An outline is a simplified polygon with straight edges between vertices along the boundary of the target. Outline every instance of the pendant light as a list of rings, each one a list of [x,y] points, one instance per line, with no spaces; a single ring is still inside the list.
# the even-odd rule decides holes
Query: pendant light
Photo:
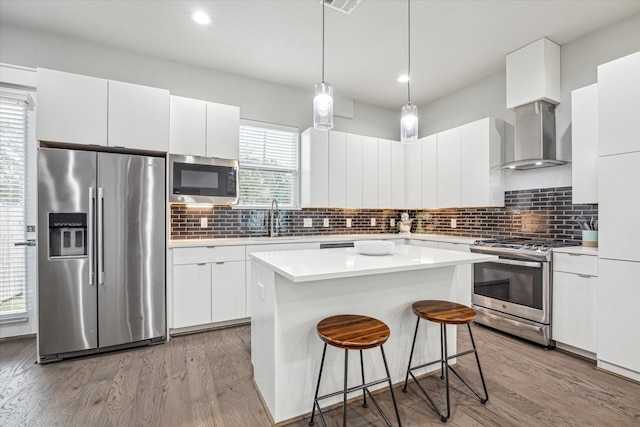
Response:
[[[333,128],[333,89],[330,84],[329,84],[324,81],[324,66],[325,50],[324,46],[325,38],[325,1],[322,0],[322,81],[315,85],[315,95],[313,103],[313,114],[314,128],[321,130],[328,130]]]
[[[408,103],[402,107],[401,114],[401,142],[413,142],[418,140],[418,108],[411,103],[410,89],[411,77],[411,29],[410,22],[411,22],[410,15],[411,15],[410,8],[410,0],[408,0],[408,69],[407,74],[408,78],[407,81]]]

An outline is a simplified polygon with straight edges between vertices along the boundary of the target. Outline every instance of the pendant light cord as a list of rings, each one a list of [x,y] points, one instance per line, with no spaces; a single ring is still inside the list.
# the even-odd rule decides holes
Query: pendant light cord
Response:
[[[407,82],[408,98],[408,103],[411,104],[411,94],[410,90],[411,72],[411,20],[410,18],[411,14],[410,10],[411,6],[410,3],[412,1],[408,0],[408,72],[407,74],[408,78]]]
[[[322,81],[324,84],[324,71],[325,65],[324,67],[325,59],[325,0],[322,0],[322,9],[323,7],[322,16]]]

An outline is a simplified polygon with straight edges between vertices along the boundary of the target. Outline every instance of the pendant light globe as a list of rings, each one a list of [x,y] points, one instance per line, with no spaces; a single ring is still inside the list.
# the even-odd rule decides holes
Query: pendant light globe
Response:
[[[315,85],[315,95],[313,103],[313,112],[314,128],[321,130],[329,130],[333,128],[333,87],[324,81]]]
[[[418,107],[410,102],[402,107],[401,114],[401,142],[414,142],[418,140]]]

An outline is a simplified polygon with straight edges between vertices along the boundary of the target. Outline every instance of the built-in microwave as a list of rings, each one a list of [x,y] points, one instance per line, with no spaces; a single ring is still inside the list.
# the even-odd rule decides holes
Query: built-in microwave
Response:
[[[170,191],[169,201],[173,203],[205,203],[230,205],[238,202],[239,185],[238,178],[238,161],[194,156],[170,155],[169,187]]]

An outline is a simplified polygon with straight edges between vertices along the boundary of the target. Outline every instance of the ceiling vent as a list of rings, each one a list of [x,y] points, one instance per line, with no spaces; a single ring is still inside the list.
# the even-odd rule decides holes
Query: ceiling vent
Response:
[[[361,0],[324,0],[326,6],[330,8],[345,14],[350,15],[353,10],[360,4]]]

